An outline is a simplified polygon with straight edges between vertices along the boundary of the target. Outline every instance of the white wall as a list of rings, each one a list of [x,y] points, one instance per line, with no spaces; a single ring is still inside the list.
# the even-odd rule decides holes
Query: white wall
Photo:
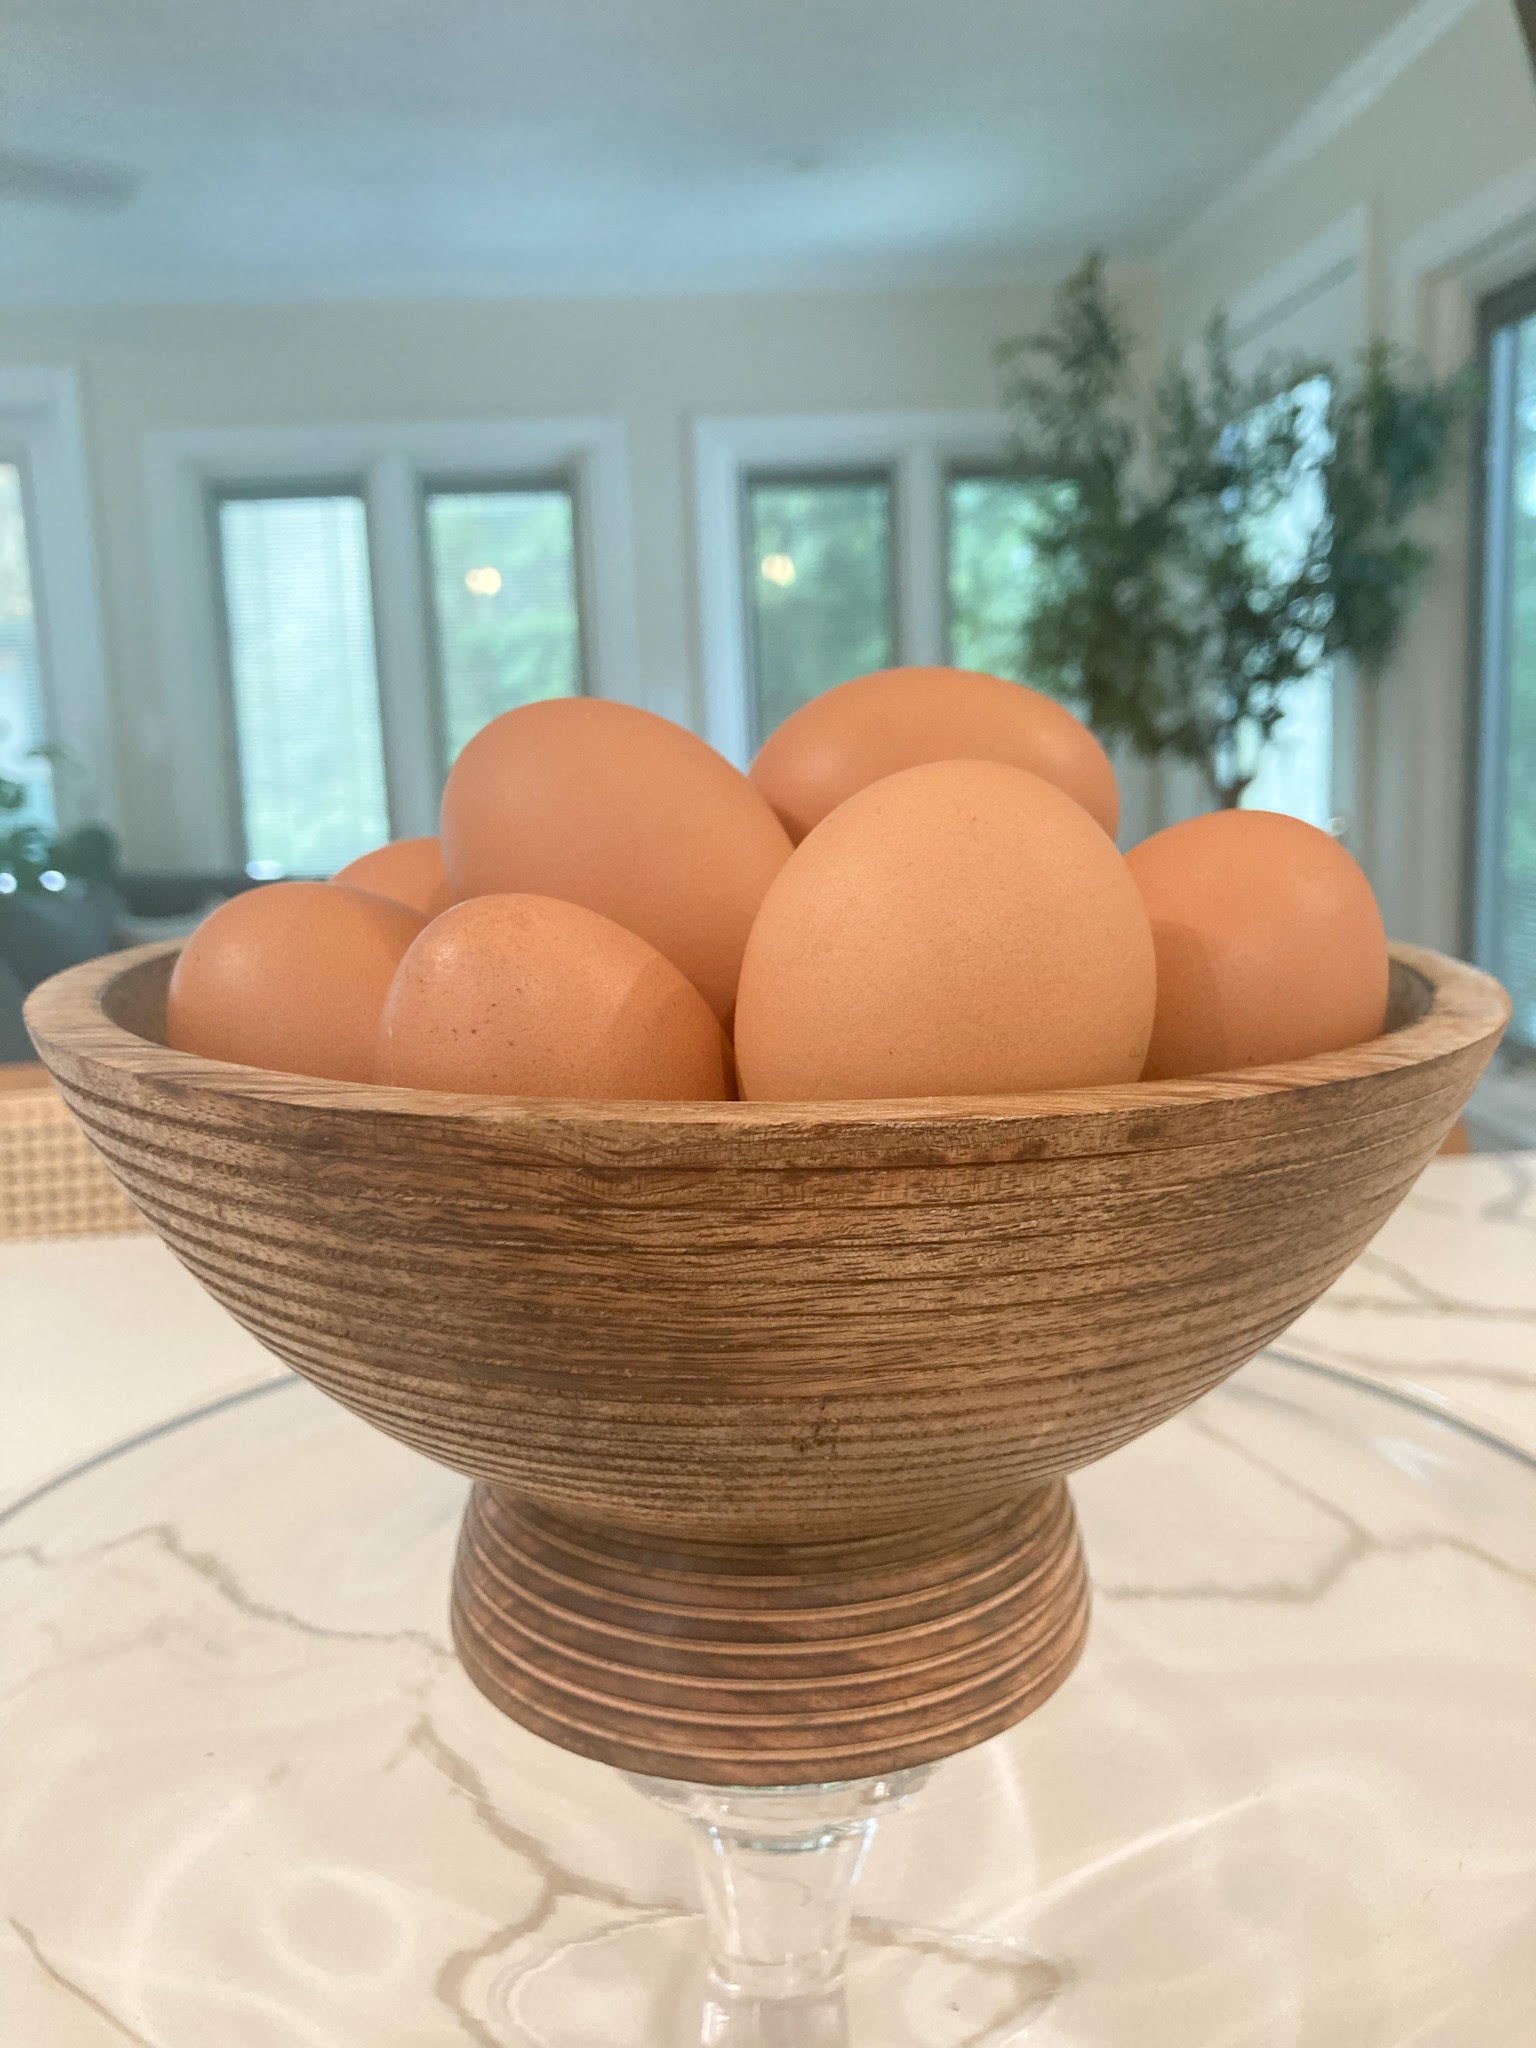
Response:
[[[1423,350],[1440,371],[1451,370],[1471,352],[1476,298],[1536,265],[1536,89],[1510,0],[1421,0],[1399,31],[1335,86],[1286,139],[1176,239],[1161,263],[1164,345],[1181,347],[1218,304],[1255,332],[1270,322],[1277,341],[1316,343],[1308,323],[1355,347],[1372,331]],[[1462,476],[1424,523],[1437,551],[1435,568],[1398,656],[1376,691],[1361,694],[1351,838],[1370,869],[1393,933],[1458,950],[1467,943],[1462,914],[1466,723],[1469,695],[1470,457]],[[1170,778],[1168,798],[1177,807],[1181,790]]]
[[[628,433],[639,606],[638,693],[647,705],[696,725],[702,721],[689,506],[689,427],[693,414],[988,406],[996,400],[992,345],[1035,321],[1046,303],[1043,286],[1011,289],[604,301],[7,311],[0,323],[0,363],[69,364],[78,370],[98,533],[107,663],[114,707],[122,821],[130,859],[146,866],[177,861],[165,761],[165,722],[145,525],[144,437],[154,430],[607,413],[621,415]],[[1146,287],[1131,283],[1132,297],[1145,307]]]
[[[1046,286],[1007,289],[581,301],[19,311],[0,316],[0,364],[66,364],[78,370],[94,503],[122,820],[131,858],[145,864],[177,861],[144,510],[143,437],[161,429],[615,413],[628,431],[639,605],[636,670],[642,702],[699,726],[703,719],[690,495],[690,422],[696,414],[966,408],[995,402],[992,344],[1040,317]],[[1300,335],[1326,298],[1331,335],[1391,331],[1450,368],[1469,345],[1475,296],[1536,263],[1536,90],[1508,0],[1421,0],[1403,25],[1146,269],[1121,277],[1141,326],[1165,349],[1181,346],[1220,302],[1255,330]],[[1352,831],[1399,935],[1459,946],[1468,632],[1468,491],[1450,492],[1432,521],[1438,566],[1400,658],[1359,717]],[[1178,770],[1149,777],[1136,766],[1126,773],[1129,837],[1201,800]]]

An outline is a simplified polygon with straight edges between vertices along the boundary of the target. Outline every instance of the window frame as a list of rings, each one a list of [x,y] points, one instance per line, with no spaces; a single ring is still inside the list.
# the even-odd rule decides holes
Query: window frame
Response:
[[[892,584],[895,660],[901,663],[944,663],[948,635],[945,479],[954,467],[1008,467],[1012,440],[1007,414],[995,409],[698,417],[693,424],[696,571],[698,582],[700,664],[704,687],[705,736],[725,756],[744,768],[751,759],[755,705],[745,580],[745,479],[766,474],[785,481],[881,470],[891,473]]]
[[[64,747],[79,772],[54,777],[55,806],[59,830],[93,822],[120,829],[111,698],[104,658],[99,589],[78,380],[67,367],[0,368],[0,459],[19,467],[38,655],[45,742]]]
[[[392,837],[432,833],[437,829],[443,744],[425,517],[425,490],[445,479],[469,489],[560,479],[572,492],[584,687],[594,695],[633,700],[636,684],[636,598],[626,436],[621,420],[590,418],[169,431],[145,436],[144,455],[154,603],[161,659],[176,840],[186,865],[221,870],[240,866],[243,831],[217,537],[212,524],[219,496],[360,492],[365,507],[388,811]]]

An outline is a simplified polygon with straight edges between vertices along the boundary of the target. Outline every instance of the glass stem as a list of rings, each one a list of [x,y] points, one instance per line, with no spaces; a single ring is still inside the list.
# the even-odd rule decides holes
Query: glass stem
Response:
[[[880,1817],[911,1795],[929,1774],[925,1768],[839,1784],[776,1788],[716,1788],[656,1779],[633,1779],[640,1791],[689,1819],[708,1941],[708,1968],[701,2039],[707,2048],[833,2047],[847,2039],[843,1984],[855,1884]]]

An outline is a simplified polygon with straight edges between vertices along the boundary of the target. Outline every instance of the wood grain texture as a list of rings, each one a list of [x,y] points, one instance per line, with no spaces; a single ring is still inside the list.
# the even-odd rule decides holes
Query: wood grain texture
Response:
[[[1303,1311],[1371,1238],[1444,1138],[1499,1038],[1508,1004],[1491,979],[1431,954],[1396,948],[1392,1030],[1352,1051],[1226,1077],[999,1100],[820,1105],[527,1103],[314,1081],[203,1061],[157,1044],[172,949],[154,948],[70,970],[32,996],[27,1019],[72,1108],[154,1227],[233,1315],[289,1363],[384,1431],[481,1480],[461,1551],[457,1616],[467,1667],[501,1707],[568,1747],[658,1773],[751,1784],[847,1774],[849,1715],[830,1705],[862,1669],[851,1636],[817,1636],[827,1748],[795,1741],[799,1710],[775,1721],[750,1674],[729,1666],[740,1588],[731,1550],[778,1553],[784,1583],[818,1580],[817,1547],[893,1539],[897,1564],[937,1538],[963,1553],[958,1523],[1015,1528],[1014,1573],[1025,1584],[1040,1556],[1015,1521],[1042,1486],[1140,1434],[1214,1385]],[[703,1666],[669,1624],[596,1649],[585,1564],[555,1635],[530,1620],[531,1590],[557,1536],[617,1572],[623,1600],[646,1616],[646,1585],[680,1555],[717,1593],[713,1705],[693,1724]],[[892,1665],[863,1772],[960,1747],[955,1706]],[[1027,1621],[982,1638],[1000,1669],[972,1695],[978,1740],[1034,1697],[1027,1675],[1004,1675]],[[1047,1627],[1038,1635],[1040,1683],[1071,1660]],[[840,1578],[802,1609],[836,1614],[849,1604]],[[572,1687],[574,1651],[599,1660],[604,1682]],[[946,1628],[968,1626],[960,1562]]]
[[[1056,1480],[976,1516],[876,1538],[795,1547],[651,1543],[568,1522],[482,1483],[474,1489],[460,1544],[453,1596],[454,1637],[467,1672],[498,1707],[546,1738],[609,1763],[651,1775],[735,1784],[829,1781],[885,1772],[972,1747],[1040,1706],[1071,1672],[1086,1638],[1089,1582],[1066,1485]]]

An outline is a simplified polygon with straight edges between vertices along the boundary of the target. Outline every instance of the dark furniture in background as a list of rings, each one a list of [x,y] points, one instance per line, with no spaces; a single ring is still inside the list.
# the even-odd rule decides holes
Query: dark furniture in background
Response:
[[[130,944],[189,931],[213,903],[258,885],[243,873],[144,873],[121,873],[112,884],[72,880],[58,892],[31,890],[0,894],[0,1064],[30,1060],[35,1057],[20,1015],[25,995],[55,972]]]

